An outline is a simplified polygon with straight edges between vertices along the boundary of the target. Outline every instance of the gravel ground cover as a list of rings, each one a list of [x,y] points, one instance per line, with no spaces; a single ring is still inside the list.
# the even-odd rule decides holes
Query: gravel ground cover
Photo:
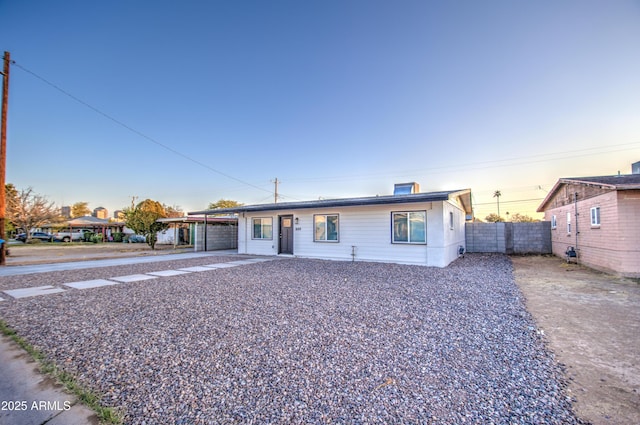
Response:
[[[0,303],[0,315],[9,325],[83,383],[103,395],[103,404],[121,408],[128,424],[276,423],[565,424],[581,423],[572,412],[561,369],[548,352],[514,282],[512,264],[507,257],[495,255],[469,255],[444,269],[388,264],[289,259],[103,287]],[[75,271],[53,278],[68,282],[185,267],[155,262],[116,272],[100,269]],[[36,285],[53,283],[45,276],[30,275]],[[190,267],[215,261],[187,260]]]

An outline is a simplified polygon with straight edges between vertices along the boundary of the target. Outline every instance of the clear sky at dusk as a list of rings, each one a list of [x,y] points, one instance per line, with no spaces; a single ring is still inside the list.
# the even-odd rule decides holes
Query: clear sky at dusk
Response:
[[[129,205],[132,197],[152,199],[193,212],[224,197],[248,204],[273,202],[274,179],[278,177],[281,201],[391,194],[395,182],[418,181],[423,191],[471,188],[478,218],[495,211],[494,190],[502,191],[500,211],[532,213],[558,178],[631,173],[631,163],[640,160],[640,1],[164,1],[0,1],[0,50],[12,53],[7,150],[7,181],[20,189],[31,187],[60,206],[86,201],[92,209],[103,205],[111,212]]]

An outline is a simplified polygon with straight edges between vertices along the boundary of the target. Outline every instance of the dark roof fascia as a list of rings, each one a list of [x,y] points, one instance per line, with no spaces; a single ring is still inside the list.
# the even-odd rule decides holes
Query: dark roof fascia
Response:
[[[571,178],[560,179],[568,183],[580,184],[584,185],[593,186],[615,190],[627,190],[640,189],[640,175],[634,174],[629,175],[599,176],[593,177]]]
[[[455,197],[470,194],[470,189],[462,189],[464,190],[446,191],[400,195],[392,195],[369,197],[349,198],[279,203],[238,206],[238,207],[189,212],[188,215],[205,214],[219,214],[281,210],[307,209],[318,208],[344,207],[408,203],[446,201]]]

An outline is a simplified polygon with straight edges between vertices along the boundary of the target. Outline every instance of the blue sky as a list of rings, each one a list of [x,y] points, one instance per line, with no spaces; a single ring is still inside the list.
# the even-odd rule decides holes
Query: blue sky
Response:
[[[223,197],[249,204],[273,202],[274,179],[278,177],[281,201],[391,194],[395,182],[418,181],[423,191],[472,188],[478,218],[495,211],[494,190],[501,190],[501,211],[532,213],[558,177],[630,173],[632,162],[640,161],[640,2],[636,1],[237,1],[0,1],[0,49],[12,53],[8,132],[7,181],[21,188],[31,187],[60,206],[82,201],[113,211],[129,205],[132,197],[152,199],[193,212]]]

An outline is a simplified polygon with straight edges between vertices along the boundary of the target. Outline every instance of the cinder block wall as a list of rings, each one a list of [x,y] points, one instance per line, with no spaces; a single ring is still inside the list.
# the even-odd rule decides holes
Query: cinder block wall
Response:
[[[548,254],[552,253],[551,238],[551,223],[546,220],[541,222],[525,223],[510,223],[513,228],[513,253],[518,254]]]
[[[506,252],[505,239],[505,223],[466,223],[465,228],[465,239],[467,252]]]
[[[207,251],[227,249],[233,249],[237,248],[237,233],[238,229],[237,225],[215,225],[209,224],[207,227]],[[203,225],[199,224],[196,244],[196,251],[200,251],[204,250],[203,231]]]
[[[511,254],[546,254],[551,253],[551,229],[550,222],[535,222],[531,223],[466,223],[465,228],[466,252],[480,252],[489,253],[493,252]]]

